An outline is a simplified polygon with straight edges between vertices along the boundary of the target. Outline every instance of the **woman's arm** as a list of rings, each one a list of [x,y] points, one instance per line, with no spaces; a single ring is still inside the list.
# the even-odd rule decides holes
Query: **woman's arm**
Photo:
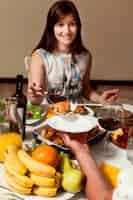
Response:
[[[35,104],[40,104],[43,99],[44,95],[44,90],[46,89],[46,85],[45,83],[46,77],[45,68],[41,58],[37,53],[33,53],[31,61],[31,65],[29,66],[28,79],[28,97],[30,101],[31,102]]]
[[[90,150],[87,144],[82,144],[76,140],[72,140],[67,134],[61,134],[61,136],[63,139],[65,144],[72,150],[76,157],[76,158],[78,161],[82,170],[86,177],[86,194],[88,199],[91,200],[111,200],[112,198],[112,196],[113,190],[111,186],[106,180],[104,176],[100,172],[96,163],[92,157]]]

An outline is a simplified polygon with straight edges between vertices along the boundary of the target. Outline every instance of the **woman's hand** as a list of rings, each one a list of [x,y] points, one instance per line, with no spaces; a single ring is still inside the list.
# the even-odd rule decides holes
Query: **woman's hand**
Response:
[[[106,104],[111,104],[117,102],[118,101],[119,93],[119,89],[109,89],[111,90],[104,91],[100,97],[100,103],[104,104],[108,103]]]
[[[44,97],[46,96],[47,92],[45,91],[44,90],[41,86],[36,84],[37,83],[34,83],[28,87],[28,96],[30,100],[34,103],[34,98],[35,100],[38,99],[39,104],[40,102],[43,98]]]

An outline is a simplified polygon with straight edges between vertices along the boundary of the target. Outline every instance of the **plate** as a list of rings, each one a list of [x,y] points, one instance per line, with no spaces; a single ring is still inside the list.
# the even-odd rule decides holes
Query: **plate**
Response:
[[[6,187],[7,189],[8,190],[3,189],[0,187],[0,197],[2,197],[1,199],[4,199],[2,200],[7,199],[3,197],[8,197],[6,196],[10,194],[15,194],[19,197],[18,198],[14,198],[14,199],[18,199],[23,198],[25,200],[68,200],[70,199],[75,195],[77,194],[67,192],[63,192],[59,193],[56,197],[44,197],[29,195],[20,195],[19,193],[13,192],[9,189],[8,191],[9,186],[8,188],[8,184],[7,186],[4,176],[4,165],[0,164],[0,186],[2,186]],[[13,197],[12,198],[13,200]]]
[[[43,115],[41,119],[26,119],[26,125],[33,125],[39,123],[43,120]]]
[[[26,125],[34,125],[39,123],[44,120],[45,117],[48,111],[48,106],[46,103],[45,105],[41,105],[40,107],[42,109],[42,113],[40,114],[40,118],[35,119],[31,118],[26,119]],[[31,111],[34,113],[34,110]],[[39,110],[40,113],[40,108]],[[34,106],[33,104],[32,106]],[[39,109],[39,106],[38,107]]]
[[[90,107],[86,106],[85,105],[85,109],[89,112],[88,113],[87,115],[92,116],[94,116],[95,113],[94,112]]]
[[[133,105],[127,104],[123,104],[124,109],[128,111],[133,112]]]
[[[45,138],[40,135],[38,135],[38,139],[39,139],[43,142],[49,145],[51,145],[57,147],[57,149],[60,149],[64,151],[69,151],[69,148],[59,145],[53,142],[48,139]]]
[[[71,113],[73,114],[67,114],[63,116],[57,116],[50,118],[47,120],[47,124],[52,128],[58,131],[61,131],[69,133],[82,133],[87,132],[91,130],[98,125],[98,121],[96,117],[85,115],[75,114]]]

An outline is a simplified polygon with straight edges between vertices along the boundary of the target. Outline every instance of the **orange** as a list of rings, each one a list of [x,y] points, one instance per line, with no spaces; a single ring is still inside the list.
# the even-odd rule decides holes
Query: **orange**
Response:
[[[117,187],[117,179],[120,172],[121,171],[120,168],[119,168],[108,163],[103,163],[100,167],[100,168],[102,172],[105,176],[107,179],[111,184],[114,188]]]
[[[51,146],[44,144],[46,145],[41,145],[36,148],[32,153],[32,156],[34,159],[46,164],[50,165],[56,168],[58,166],[59,160],[59,156],[55,148]]]

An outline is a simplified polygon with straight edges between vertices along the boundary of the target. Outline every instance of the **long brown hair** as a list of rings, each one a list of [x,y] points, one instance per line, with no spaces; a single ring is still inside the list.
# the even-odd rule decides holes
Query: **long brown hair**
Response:
[[[77,26],[77,34],[75,39],[72,43],[70,47],[70,51],[73,55],[78,54],[79,54],[82,52],[87,52],[87,50],[84,46],[82,42],[81,35],[81,22],[78,11],[73,2],[69,0],[58,0],[58,1],[54,3],[52,7],[50,8],[48,13],[47,18],[45,29],[41,38],[41,39],[33,51],[34,51],[37,49],[42,48],[50,52],[54,51],[56,47],[56,41],[57,43],[54,33],[54,25],[63,17],[71,14],[74,18],[76,22]]]

